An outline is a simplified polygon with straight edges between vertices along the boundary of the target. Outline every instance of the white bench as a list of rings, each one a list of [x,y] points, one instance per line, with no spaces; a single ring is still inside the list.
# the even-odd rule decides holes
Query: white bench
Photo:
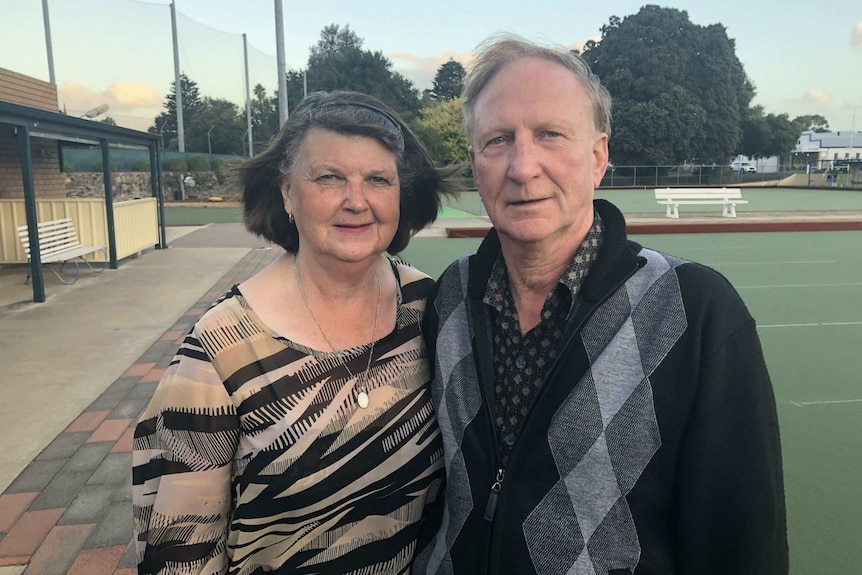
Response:
[[[736,204],[748,204],[747,200],[742,200],[740,188],[663,188],[654,190],[657,203],[666,205],[666,218],[679,219],[678,205],[721,204],[723,208],[722,217],[736,218]]]
[[[63,284],[73,284],[80,278],[79,260],[84,263],[95,272],[102,272],[107,266],[107,252],[104,246],[88,246],[80,243],[74,225],[70,217],[63,219],[39,222],[38,225],[39,253],[42,265],[51,270]],[[25,224],[16,228],[19,239],[30,263],[30,244],[28,228]],[[83,256],[93,253],[101,250],[105,257],[104,266],[100,269],[94,268]],[[71,261],[75,266],[75,280],[67,281],[60,275],[66,263]],[[47,265],[52,263],[60,263],[59,271]],[[31,273],[29,265],[25,283],[29,282]]]

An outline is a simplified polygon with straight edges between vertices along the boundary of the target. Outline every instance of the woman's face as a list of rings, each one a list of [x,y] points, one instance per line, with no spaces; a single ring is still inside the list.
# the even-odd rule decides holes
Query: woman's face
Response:
[[[299,235],[300,250],[304,255],[319,259],[353,263],[372,260],[381,254],[391,242],[398,228],[400,213],[400,184],[398,178],[396,155],[376,140],[365,136],[342,135],[322,128],[312,128],[306,135],[298,151],[291,173],[282,184],[285,211],[294,216]]]

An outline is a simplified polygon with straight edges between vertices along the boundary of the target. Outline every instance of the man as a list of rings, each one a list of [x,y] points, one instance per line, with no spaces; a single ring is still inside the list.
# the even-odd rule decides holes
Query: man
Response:
[[[577,56],[507,37],[483,47],[466,82],[463,103],[473,173],[493,228],[476,253],[453,263],[441,277],[425,331],[435,354],[434,400],[443,435],[448,480],[440,530],[416,560],[415,573],[497,574],[786,574],[787,550],[780,450],[775,403],[754,322],[731,284],[710,268],[646,249],[626,239],[624,216],[611,204],[593,197],[608,165],[611,97]]]

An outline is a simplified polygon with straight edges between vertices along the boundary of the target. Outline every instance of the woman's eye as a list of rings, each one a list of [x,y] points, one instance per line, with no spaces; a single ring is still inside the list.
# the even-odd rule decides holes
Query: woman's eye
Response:
[[[389,185],[389,180],[383,177],[377,176],[371,178],[371,182],[377,185]]]

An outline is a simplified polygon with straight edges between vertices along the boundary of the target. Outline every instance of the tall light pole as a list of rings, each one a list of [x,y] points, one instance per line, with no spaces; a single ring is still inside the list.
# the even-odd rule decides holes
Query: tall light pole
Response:
[[[56,86],[56,81],[54,67],[52,44],[50,25],[50,21],[48,4],[48,0],[42,0],[43,18],[48,63],[50,83]]]
[[[284,34],[283,15],[282,0],[274,0],[275,6],[276,42],[278,78],[278,98],[279,128],[286,123],[288,116],[288,101],[286,75],[286,70],[284,44]]]
[[[172,26],[173,54],[175,73],[175,101],[177,126],[178,148],[178,152],[185,152],[184,137],[183,105],[182,98],[181,82],[177,33],[175,1],[171,1],[170,6]]]
[[[208,153],[210,156],[212,155],[210,135],[212,130],[217,126],[213,125],[209,129],[207,133]]]

